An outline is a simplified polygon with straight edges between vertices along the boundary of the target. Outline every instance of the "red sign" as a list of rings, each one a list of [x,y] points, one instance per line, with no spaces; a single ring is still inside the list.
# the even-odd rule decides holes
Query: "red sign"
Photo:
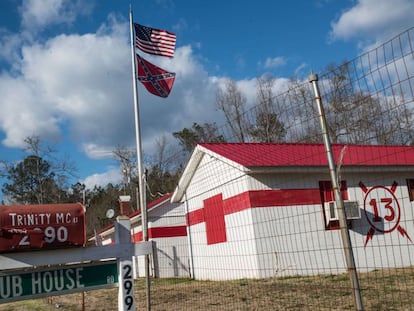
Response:
[[[63,248],[70,246],[82,246],[86,243],[85,226],[85,210],[82,204],[78,203],[72,203],[70,204],[21,205],[15,206],[0,206],[0,251],[22,250],[26,249]]]

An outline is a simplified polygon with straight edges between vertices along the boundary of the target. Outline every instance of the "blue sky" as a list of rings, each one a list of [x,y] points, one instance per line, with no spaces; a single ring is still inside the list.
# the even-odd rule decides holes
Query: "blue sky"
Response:
[[[139,99],[144,156],[153,154],[158,141],[165,137],[171,150],[179,147],[170,134],[194,123],[215,122],[220,125],[224,122],[215,107],[215,91],[229,78],[235,80],[244,92],[250,104],[254,104],[256,78],[269,72],[277,78],[276,89],[293,75],[306,79],[311,70],[318,73],[330,64],[352,59],[371,47],[384,42],[403,31],[413,26],[414,0],[365,0],[231,1],[144,0],[138,1],[110,0],[1,0],[0,5],[0,126],[0,160],[17,161],[23,158],[23,141],[26,137],[36,135],[55,144],[61,153],[69,156],[78,169],[79,180],[91,187],[121,181],[121,170],[111,156],[117,145],[135,148],[135,138],[129,28],[129,6],[133,6],[134,22],[173,32],[177,35],[175,58],[171,59],[140,54],[146,59],[165,69],[176,73],[175,85],[169,97],[164,99],[151,95],[139,84]]]

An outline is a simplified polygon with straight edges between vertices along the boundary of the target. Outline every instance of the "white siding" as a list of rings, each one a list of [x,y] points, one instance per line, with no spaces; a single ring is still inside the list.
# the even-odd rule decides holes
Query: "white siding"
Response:
[[[347,272],[340,230],[325,230],[325,226],[321,204],[253,208],[225,216],[227,238],[226,242],[211,245],[207,245],[205,223],[201,223],[191,227],[193,246],[195,279],[229,279],[266,277],[307,274],[326,274]],[[349,201],[359,201],[362,219],[353,221],[350,233],[357,269],[363,271],[378,268],[409,266],[414,264],[414,245],[408,237],[414,241],[414,208],[408,197],[406,178],[414,177],[403,173],[359,172],[348,173],[344,170],[340,175],[341,179],[346,181]],[[223,200],[249,190],[290,189],[319,189],[319,180],[329,180],[329,175],[322,173],[282,174],[262,174],[255,176],[243,176],[242,172],[215,160],[205,157],[195,173],[187,193],[190,212],[202,208],[204,200],[218,194],[223,194]],[[364,193],[358,182],[362,182],[368,189],[380,185],[390,189],[395,180],[398,184],[394,193],[400,207],[401,218],[399,224],[406,232],[406,236],[396,229],[388,233],[375,232],[374,236],[365,245],[367,235],[371,227],[365,216],[364,201]],[[388,196],[387,191],[378,191],[378,196]]]

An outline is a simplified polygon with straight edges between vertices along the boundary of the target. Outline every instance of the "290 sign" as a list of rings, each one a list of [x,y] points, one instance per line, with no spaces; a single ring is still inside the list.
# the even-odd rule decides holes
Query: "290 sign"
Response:
[[[80,203],[74,204],[54,204],[40,205],[18,206],[3,206],[0,210],[0,251],[5,251],[25,249],[50,248],[55,248],[71,246],[80,246],[84,245],[86,241],[85,232],[85,209]]]

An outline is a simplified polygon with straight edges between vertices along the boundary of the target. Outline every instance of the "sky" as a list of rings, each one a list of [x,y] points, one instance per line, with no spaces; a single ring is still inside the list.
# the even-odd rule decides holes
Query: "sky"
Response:
[[[193,122],[225,124],[215,105],[216,90],[228,79],[234,80],[245,94],[249,103],[253,105],[257,78],[268,73],[276,78],[275,88],[283,89],[283,84],[292,76],[306,79],[310,72],[321,72],[329,65],[353,59],[367,50],[388,40],[413,26],[414,0],[299,0],[295,1],[199,0],[87,0],[0,0],[0,159],[11,162],[23,160],[24,138],[35,136],[52,143],[60,154],[70,158],[77,168],[76,180],[86,184],[87,188],[122,182],[121,170],[112,153],[118,145],[136,150],[129,16],[130,6],[133,13],[133,21],[146,26],[167,30],[176,34],[177,40],[174,59],[154,56],[138,51],[143,58],[168,71],[177,73],[175,82],[169,98],[160,98],[149,93],[138,83],[138,93],[142,151],[145,158],[154,154],[159,142],[166,138],[169,149],[179,148],[171,133],[193,126]]]

